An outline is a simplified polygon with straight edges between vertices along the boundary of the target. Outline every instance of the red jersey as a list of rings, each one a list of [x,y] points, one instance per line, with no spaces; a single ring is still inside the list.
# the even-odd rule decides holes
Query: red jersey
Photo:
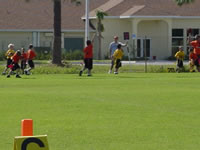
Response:
[[[27,60],[27,53],[22,53],[22,56],[21,56],[23,60]]]
[[[21,58],[21,56],[18,56],[17,53],[15,53],[12,58],[12,59],[14,63],[18,63]]]
[[[194,53],[190,53],[189,56],[189,60],[193,59],[194,61],[198,59],[198,56]]]
[[[88,45],[88,46],[84,48],[83,53],[84,51],[84,58],[93,58],[93,45],[92,44]]]
[[[29,49],[27,53],[27,59],[29,60],[33,60],[35,58],[36,54],[33,50]]]
[[[196,39],[195,41],[190,42],[191,46],[193,46],[194,50],[194,53],[198,55],[200,55],[200,41],[199,43]]]

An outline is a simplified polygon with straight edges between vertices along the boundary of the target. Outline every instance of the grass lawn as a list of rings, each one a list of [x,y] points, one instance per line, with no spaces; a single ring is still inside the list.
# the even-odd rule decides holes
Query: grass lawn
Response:
[[[178,74],[174,73],[154,73],[150,74],[138,73],[122,73],[118,75],[96,74],[92,77],[69,75],[58,74],[54,75],[39,75],[25,76],[21,79],[12,78],[8,79],[3,76],[0,76],[0,139],[0,150],[12,150],[14,137],[20,135],[20,124],[22,119],[31,117],[34,121],[34,135],[40,135],[47,134],[50,148],[50,150],[198,150],[200,146],[200,87],[200,75],[197,73],[182,73]]]

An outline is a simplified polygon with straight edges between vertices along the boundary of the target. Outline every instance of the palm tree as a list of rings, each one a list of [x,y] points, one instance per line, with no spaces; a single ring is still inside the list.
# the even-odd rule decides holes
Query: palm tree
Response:
[[[54,10],[54,23],[53,27],[54,27],[53,48],[52,59],[53,57],[52,62],[54,64],[61,65],[61,4],[62,0],[53,0]],[[71,2],[77,4],[77,5],[81,3],[80,2],[79,0],[71,0]],[[25,0],[28,2],[31,0]]]
[[[194,0],[175,0],[178,5],[181,6],[181,5],[190,3],[196,1]]]
[[[53,1],[54,5],[54,31],[53,42],[52,61],[53,64],[61,65],[61,0],[55,0]]]
[[[54,64],[61,65],[61,52],[62,54],[61,47],[61,23],[62,25],[61,18],[61,1],[63,0],[53,0],[54,6],[54,31],[53,50],[52,57],[53,55],[52,63]],[[77,5],[81,3],[80,2],[79,0],[71,0],[72,3],[76,3]]]
[[[97,21],[97,29],[98,43],[99,47],[98,45],[98,58],[100,61],[101,57],[101,39],[103,38],[102,33],[104,30],[104,25],[102,23],[102,19],[103,21],[104,17],[108,15],[107,13],[101,11],[97,11],[96,13]]]

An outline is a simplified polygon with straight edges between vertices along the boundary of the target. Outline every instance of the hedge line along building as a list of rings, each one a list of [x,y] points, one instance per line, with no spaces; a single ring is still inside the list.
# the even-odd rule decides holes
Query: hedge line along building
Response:
[[[180,7],[172,0],[90,0],[90,20],[93,25],[96,26],[96,21],[95,12],[98,10],[104,11],[108,14],[103,21],[105,32],[103,32],[102,47],[102,57],[106,57],[109,52],[108,48],[111,41],[113,41],[113,36],[118,35],[120,41],[124,42],[128,40],[131,53],[131,57],[135,57],[140,58],[144,57],[144,50],[146,49],[147,53],[146,54],[149,59],[166,59],[174,54],[177,50],[179,46],[183,46],[185,53],[189,49],[188,38],[193,39],[194,36],[200,32],[200,1]],[[0,0],[0,50],[6,50],[9,43],[14,43],[17,50],[22,47],[27,48],[28,43],[33,43],[35,47],[40,47],[51,48],[53,39],[53,4],[51,0],[32,0],[27,3],[23,0]],[[84,46],[84,22],[85,4],[82,0],[82,5],[76,6],[70,3],[70,0],[66,0],[62,2],[62,48],[67,51],[72,50],[82,50]],[[98,53],[97,51],[98,43],[95,39],[94,51],[95,59]],[[91,37],[95,33],[94,29],[90,28]]]

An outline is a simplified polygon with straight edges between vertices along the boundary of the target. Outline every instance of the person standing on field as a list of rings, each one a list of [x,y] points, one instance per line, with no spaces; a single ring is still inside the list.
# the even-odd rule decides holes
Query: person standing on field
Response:
[[[34,50],[34,48],[32,44],[30,44],[29,47],[29,49],[27,53],[27,59],[29,67],[29,68],[25,70],[25,74],[28,75],[29,75],[31,70],[35,68],[34,62],[33,61],[36,56],[36,54]]]
[[[200,64],[200,35],[196,35],[195,38],[195,40],[191,42],[190,43],[190,44],[193,48],[193,52],[197,55],[198,59],[198,63]]]
[[[190,72],[195,72],[194,66],[196,66],[197,71],[200,72],[200,68],[197,55],[194,53],[192,49],[191,48],[189,55],[189,60]]]
[[[91,76],[91,71],[93,67],[93,46],[92,41],[88,40],[86,42],[87,46],[85,47],[83,51],[84,55],[84,66],[80,72],[79,71],[79,76],[82,76],[82,74],[84,71],[84,70],[88,69],[88,76]]]
[[[175,56],[177,60],[177,70],[175,71],[179,72],[183,71],[184,66],[183,65],[183,61],[185,56],[182,46],[179,46],[179,50],[175,55]]]
[[[21,69],[23,75],[26,68],[27,57],[27,53],[25,52],[25,48],[21,48],[21,58],[22,56],[21,61]]]
[[[110,69],[108,73],[111,74],[112,72],[112,71],[114,64],[114,60],[113,55],[116,50],[117,50],[117,47],[120,43],[121,47],[123,47],[127,46],[128,43],[124,44],[118,41],[119,37],[118,39],[118,36],[114,36],[114,41],[110,43],[109,48],[109,56],[111,60],[111,64]]]
[[[9,44],[8,47],[8,49],[5,55],[7,59],[7,64],[2,74],[2,75],[6,75],[6,73],[9,68],[9,67],[12,63],[12,57],[15,53],[14,48],[14,44]]]
[[[123,55],[123,50],[121,48],[121,44],[118,44],[117,49],[114,53],[113,56],[115,67],[115,69],[114,74],[118,74],[118,71],[121,66],[122,66],[121,62]]]

